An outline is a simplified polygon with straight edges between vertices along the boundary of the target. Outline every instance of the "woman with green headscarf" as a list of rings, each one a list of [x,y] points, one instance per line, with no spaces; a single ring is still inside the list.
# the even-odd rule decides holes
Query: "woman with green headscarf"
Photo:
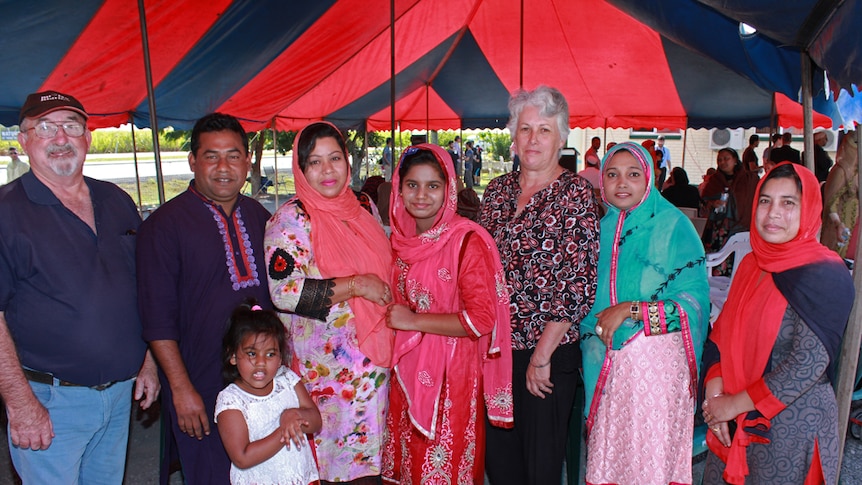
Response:
[[[644,148],[633,143],[621,143],[611,149],[602,160],[601,192],[608,211],[601,221],[601,243],[597,293],[592,311],[581,323],[581,341],[587,403],[587,483],[618,484],[641,483],[691,483],[691,456],[697,368],[707,328],[709,311],[708,285],[703,247],[693,226],[687,217],[661,196],[655,187],[652,158]]]

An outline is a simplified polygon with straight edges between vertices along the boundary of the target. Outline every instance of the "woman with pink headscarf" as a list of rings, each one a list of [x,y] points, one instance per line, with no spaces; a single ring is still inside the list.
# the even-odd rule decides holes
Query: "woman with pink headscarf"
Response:
[[[436,145],[422,144],[407,149],[393,176],[390,216],[395,264],[392,281],[395,288],[395,304],[388,309],[387,324],[396,331],[393,361],[394,384],[391,388],[383,471],[384,479],[396,483],[482,483],[484,475],[485,419],[497,427],[511,428],[513,422],[511,340],[509,297],[496,244],[484,228],[457,214],[456,175],[445,151]]]
[[[314,437],[321,481],[360,484],[379,483],[384,422],[387,403],[393,332],[384,325],[386,307],[392,300],[389,282],[392,265],[391,249],[382,227],[360,204],[349,185],[350,171],[344,139],[339,131],[329,123],[318,122],[307,126],[296,138],[293,155],[296,196],[283,205],[268,222],[264,242],[271,298],[287,330],[291,366],[303,379],[321,414],[324,426]]]

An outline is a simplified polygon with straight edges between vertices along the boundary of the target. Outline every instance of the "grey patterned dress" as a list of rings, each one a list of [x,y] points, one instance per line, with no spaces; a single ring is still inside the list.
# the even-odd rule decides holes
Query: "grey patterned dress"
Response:
[[[771,442],[767,444],[751,443],[747,450],[747,460],[750,474],[746,478],[746,485],[802,484],[811,466],[816,440],[827,485],[837,484],[839,449],[836,397],[826,374],[829,358],[825,347],[806,323],[788,306],[772,350],[769,370],[764,376],[764,380],[771,393],[788,407],[771,419]],[[703,484],[723,484],[724,463],[714,454],[710,452],[705,465]]]

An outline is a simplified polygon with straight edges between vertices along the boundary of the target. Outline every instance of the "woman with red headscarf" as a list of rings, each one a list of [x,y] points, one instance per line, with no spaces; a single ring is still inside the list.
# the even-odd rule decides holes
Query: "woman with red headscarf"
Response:
[[[837,483],[839,451],[836,398],[831,385],[840,344],[855,295],[848,270],[839,256],[819,243],[821,200],[818,181],[812,172],[798,164],[782,163],[773,168],[757,186],[751,234],[752,252],[743,259],[731,285],[729,295],[704,350],[703,367],[705,371],[703,415],[711,430],[706,434],[709,451],[702,483],[773,483],[778,484]]]
[[[407,149],[393,176],[390,216],[395,264],[392,281],[395,289],[395,304],[389,307],[386,324],[396,330],[393,358],[393,373],[383,461],[383,479],[396,483],[482,483],[484,475],[485,419],[497,427],[512,428],[512,360],[509,297],[496,243],[483,227],[457,214],[457,176],[446,152],[434,144],[420,144]]]
[[[323,419],[323,428],[314,437],[320,477],[323,483],[336,482],[359,484],[379,483],[383,432],[387,403],[393,332],[385,324],[386,307],[391,301],[390,276],[392,265],[391,247],[380,224],[360,203],[349,185],[350,169],[344,139],[332,124],[319,122],[308,125],[296,136],[293,157],[296,196],[283,205],[267,223],[264,245],[271,298],[286,328],[293,370],[300,374]]]

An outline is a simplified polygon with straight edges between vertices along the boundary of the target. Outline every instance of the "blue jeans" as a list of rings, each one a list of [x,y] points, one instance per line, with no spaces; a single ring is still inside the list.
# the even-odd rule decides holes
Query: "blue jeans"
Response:
[[[133,379],[119,382],[101,392],[85,387],[60,387],[55,377],[55,385],[29,382],[36,397],[49,412],[55,437],[47,450],[37,450],[23,449],[13,446],[9,437],[9,446],[12,462],[23,483],[52,484],[121,484],[123,480],[131,410]]]
[[[472,188],[474,184],[473,183],[474,179],[473,178],[473,166],[472,162],[464,163],[464,182],[465,188]]]

